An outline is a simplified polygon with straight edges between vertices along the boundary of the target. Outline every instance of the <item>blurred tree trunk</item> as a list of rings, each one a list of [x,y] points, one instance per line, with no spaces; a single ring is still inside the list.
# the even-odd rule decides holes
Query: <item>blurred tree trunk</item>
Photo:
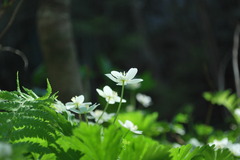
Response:
[[[82,88],[79,70],[79,65],[77,59],[76,51],[73,39],[71,22],[70,21],[70,0],[41,0],[39,5],[38,14],[38,30],[40,39],[40,43],[44,57],[49,79],[54,91],[59,91],[59,99],[63,101],[69,101],[72,96],[78,95],[82,92]]]
[[[217,89],[219,90],[224,87],[221,81],[221,78],[219,78],[219,70],[220,54],[216,39],[214,33],[214,28],[213,30],[212,25],[210,22],[210,18],[207,9],[206,1],[204,0],[198,0],[196,4],[198,8],[199,18],[200,16],[200,21],[199,23],[202,30],[202,39],[205,51],[206,57],[208,57],[208,70],[210,74],[211,81],[210,87],[211,85],[212,89]]]
[[[136,26],[136,30],[139,35],[141,39],[141,45],[139,48],[139,52],[148,65],[149,69],[153,71],[154,71],[154,75],[157,79],[159,76],[159,72],[160,74],[159,68],[160,70],[158,63],[159,65],[159,62],[155,55],[155,54],[149,42],[147,34],[148,34],[146,29],[144,20],[142,12],[142,10],[144,6],[144,0],[132,0],[131,6],[132,8],[133,19],[134,19]]]

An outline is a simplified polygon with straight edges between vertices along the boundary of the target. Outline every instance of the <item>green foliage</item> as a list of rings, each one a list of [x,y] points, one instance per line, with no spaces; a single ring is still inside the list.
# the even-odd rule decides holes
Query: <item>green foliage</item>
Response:
[[[202,158],[203,156],[205,160],[211,160],[209,159],[220,160],[233,160],[234,158],[233,156],[228,149],[218,149],[217,152],[214,148],[214,146],[204,146],[203,154]]]
[[[211,147],[207,145],[193,149],[191,145],[189,144],[176,148],[174,148],[170,149],[172,160],[233,160],[234,158],[230,151],[226,149],[221,149],[215,150],[213,145]]]
[[[121,149],[121,143],[122,135],[118,128],[117,127],[113,125],[108,128],[105,129],[100,126],[96,125],[88,125],[85,123],[81,123],[79,127],[75,128],[73,131],[73,135],[71,136],[64,136],[57,140],[57,143],[61,145],[61,143],[64,150],[65,151],[71,149],[79,151],[85,155],[81,159],[88,160],[112,160],[117,159]]]
[[[170,149],[170,153],[171,153],[172,160],[190,160],[196,156],[200,155],[199,154],[200,151],[201,153],[201,149],[199,147],[194,149],[195,150],[191,151],[192,147],[190,144],[176,148],[174,148]]]
[[[175,116],[173,121],[179,123],[187,123],[189,118],[187,114],[180,113]]]
[[[197,133],[197,135],[202,136],[210,135],[213,131],[213,128],[210,126],[202,124],[198,124],[194,126],[195,130]]]
[[[213,104],[221,105],[224,106],[231,111],[232,111],[239,105],[240,101],[236,94],[232,94],[230,90],[224,90],[226,91],[211,92],[205,92],[203,95],[203,96],[205,99]]]
[[[164,121],[158,122],[158,112],[150,113],[138,111],[119,114],[119,119],[124,122],[128,120],[133,122],[133,126],[130,125],[122,127],[119,123],[99,125],[99,124],[86,123],[80,120],[77,124],[69,120],[70,112],[63,109],[61,114],[57,113],[54,109],[56,109],[56,102],[58,102],[56,94],[52,94],[52,87],[47,79],[47,87],[45,95],[39,96],[31,90],[24,87],[20,87],[19,81],[17,78],[17,91],[0,91],[0,159],[26,159],[53,160],[57,159],[62,160],[75,160],[79,159],[84,160],[160,160],[230,160],[234,160],[233,154],[227,149],[216,150],[214,146],[205,145],[201,147],[192,147],[190,144],[181,146],[177,148],[171,148],[171,142],[167,142],[169,137],[173,136],[176,140],[182,144],[186,144],[184,138],[190,139],[191,137],[185,133],[185,126],[189,121],[189,115],[180,113],[175,116],[171,123]],[[193,126],[193,131],[195,131],[197,136],[196,139],[202,139],[202,141],[210,136],[215,139],[220,137],[215,130],[210,126],[199,124]],[[234,108],[237,100],[236,98],[229,98],[235,101],[227,99],[232,96],[225,92],[219,99],[209,94],[205,95],[208,99],[217,104],[225,104]],[[239,135],[239,128],[228,134],[232,141]],[[133,130],[138,130],[143,131],[143,135],[135,135]],[[10,148],[11,152],[2,151],[5,145],[5,150]],[[221,132],[221,136],[225,136],[226,132]],[[158,142],[150,137],[158,138]],[[224,147],[231,149],[226,144]],[[66,107],[63,103],[61,107]],[[227,102],[223,101],[224,97]],[[170,136],[166,135],[170,132]]]
[[[208,101],[213,104],[221,105],[228,109],[231,113],[235,119],[238,124],[240,124],[240,117],[234,113],[235,111],[235,109],[239,109],[240,100],[237,96],[236,94],[231,93],[231,91],[229,90],[224,90],[226,91],[221,91],[213,93],[209,92],[205,92],[203,95],[204,98]]]
[[[146,137],[142,136],[137,136],[139,137],[132,137],[126,141],[121,154],[120,155],[120,160],[162,160],[170,160],[169,151],[168,153],[169,147],[161,145],[158,142]]]
[[[10,92],[6,91],[0,91],[0,110],[3,110],[0,113],[0,141],[6,141],[10,142],[14,144],[24,144],[28,147],[28,151],[35,153],[40,157],[44,155],[45,158],[47,153],[49,157],[53,153],[59,155],[61,152],[55,141],[60,135],[67,135],[71,134],[71,124],[61,115],[55,112],[51,107],[54,102],[56,98],[55,94],[52,95],[52,90],[49,82],[47,80],[47,92],[43,97],[39,97],[31,90],[23,87],[24,92],[21,91],[18,78],[17,81],[17,91]]]

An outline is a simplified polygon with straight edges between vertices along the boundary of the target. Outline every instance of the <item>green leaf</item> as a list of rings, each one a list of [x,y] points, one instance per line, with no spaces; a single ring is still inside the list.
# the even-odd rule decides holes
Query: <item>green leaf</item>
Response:
[[[47,80],[47,87],[46,91],[47,91],[45,95],[37,99],[40,100],[44,100],[50,97],[52,93],[52,88],[48,79]]]
[[[122,133],[113,125],[106,129],[103,129],[101,126],[97,125],[88,125],[85,123],[81,122],[80,126],[74,129],[73,131],[73,135],[71,136],[64,136],[57,140],[57,143],[62,147],[65,152],[69,150],[70,149],[77,150],[84,154],[83,158],[81,159],[88,160],[92,159],[101,160],[112,160],[117,159],[121,149],[121,141]]]
[[[24,91],[30,96],[35,99],[39,98],[38,97],[33,91],[24,87],[23,86]]]
[[[210,135],[213,131],[213,127],[203,124],[197,124],[199,125],[195,125],[194,127],[198,135],[201,136]]]
[[[206,160],[208,159],[221,160],[233,160],[234,158],[231,152],[227,149],[220,149],[216,150],[215,151],[214,146],[210,146],[206,145],[207,146],[204,146],[203,156],[204,156]]]
[[[170,149],[166,146],[160,145],[158,142],[146,137],[142,136],[138,136],[136,137],[132,137],[127,139],[124,146],[122,151],[120,155],[120,160],[162,160],[170,160],[170,156],[168,150]]]
[[[176,148],[174,148],[170,149],[170,153],[171,153],[172,160],[190,160],[195,157],[200,155],[202,151],[203,150],[199,147],[198,147],[191,151],[192,147],[192,145],[190,144],[186,145],[184,145],[180,147]]]
[[[0,91],[0,101],[17,101],[21,100],[21,97],[20,97],[16,94],[13,92],[4,91]]]

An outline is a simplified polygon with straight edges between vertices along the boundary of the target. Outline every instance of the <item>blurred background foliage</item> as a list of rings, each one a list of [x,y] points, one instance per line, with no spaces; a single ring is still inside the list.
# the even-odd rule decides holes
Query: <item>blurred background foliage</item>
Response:
[[[201,97],[204,91],[217,91],[227,89],[235,90],[231,60],[233,41],[233,33],[240,16],[240,2],[236,0],[221,1],[215,0],[210,1],[204,0],[110,0],[99,1],[95,0],[86,1],[72,0],[70,9],[74,40],[76,46],[78,61],[80,65],[79,71],[84,89],[84,94],[92,101],[97,101],[96,88],[101,88],[107,84],[115,89],[116,87],[103,75],[113,70],[127,70],[133,66],[139,69],[138,77],[144,79],[142,86],[137,92],[141,92],[151,96],[154,104],[148,110],[159,111],[159,119],[170,119],[176,114],[184,109],[188,113],[193,110],[193,118],[197,121],[204,121],[208,112],[208,103]],[[25,0],[19,10],[12,25],[4,36],[0,40],[1,46],[9,46],[23,52],[29,60],[29,66],[25,71],[23,60],[17,55],[1,50],[0,57],[0,89],[15,90],[16,71],[20,71],[20,78],[23,85],[34,89],[40,93],[45,86],[45,80],[48,76],[40,44],[37,26],[37,12],[40,0]],[[0,6],[0,30],[3,30],[17,6],[19,0],[2,0]],[[213,108],[211,123],[222,123],[227,111],[223,107]]]

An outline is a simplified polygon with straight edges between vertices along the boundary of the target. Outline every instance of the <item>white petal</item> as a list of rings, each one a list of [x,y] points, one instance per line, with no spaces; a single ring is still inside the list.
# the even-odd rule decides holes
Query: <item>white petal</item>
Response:
[[[131,131],[137,134],[142,134],[142,131]]]
[[[84,101],[84,97],[85,96],[81,95],[77,97],[76,96],[76,101],[79,103],[83,103]]]
[[[124,99],[122,99],[122,103],[126,103],[126,100]]]
[[[103,92],[108,96],[112,96],[113,91],[112,90],[109,86],[105,86],[103,89]]]
[[[130,80],[126,83],[130,84],[133,84],[138,83],[144,81],[141,79],[133,79],[131,80]]]
[[[104,97],[105,99],[106,96],[102,90],[98,89],[96,89],[96,90],[100,96]]]
[[[112,71],[111,73],[114,77],[118,78],[119,77],[123,75],[121,73],[116,71]]]
[[[66,103],[66,109],[68,110],[72,108],[75,108],[76,107],[73,102],[70,102]]]
[[[138,71],[137,68],[132,68],[127,72],[126,77],[126,79],[130,80],[134,78]]]
[[[109,99],[108,102],[110,104],[115,104],[116,101],[112,99]]]
[[[121,120],[118,120],[118,121],[121,125],[125,127]]]
[[[119,98],[118,96],[114,98],[115,102],[120,102],[120,96]]]
[[[105,74],[106,76],[112,80],[112,81],[117,82],[117,79],[110,74]]]
[[[123,84],[122,80],[121,82],[117,82],[117,85],[122,86]],[[124,86],[128,84],[126,83],[124,83]]]
[[[132,122],[128,120],[126,120],[125,123],[126,128],[130,129],[134,126]]]
[[[119,97],[115,97],[115,102],[120,102],[121,98]],[[126,100],[124,99],[122,99],[122,103],[126,103]]]

